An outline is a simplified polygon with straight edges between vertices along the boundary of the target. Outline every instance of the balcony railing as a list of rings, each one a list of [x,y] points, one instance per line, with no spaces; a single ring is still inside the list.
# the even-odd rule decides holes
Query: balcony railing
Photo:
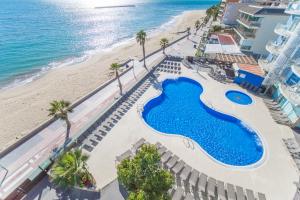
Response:
[[[238,28],[234,28],[234,30],[244,38],[255,38],[255,33],[251,32],[244,31],[243,29],[236,27]]]
[[[300,90],[300,85],[299,83],[295,85],[291,86],[281,83],[280,82],[279,86],[281,90],[282,91],[284,96],[293,104],[296,105],[294,106],[300,105],[300,94],[299,96]]]
[[[284,45],[285,44],[276,44],[275,42],[271,41],[269,41],[266,46],[266,49],[271,53],[275,55],[277,55],[281,52],[280,51]]]
[[[242,18],[238,18],[237,21],[239,23],[245,26],[245,25],[250,28],[256,29],[260,27],[261,23],[257,21],[250,21],[246,19]]]
[[[275,33],[282,36],[287,37],[289,37],[291,33],[288,29],[287,25],[282,24],[278,23],[280,24],[277,24],[274,30]]]
[[[272,64],[272,62],[271,62],[266,59],[259,59],[258,62],[259,66],[263,68],[265,71],[269,72],[271,68]]]
[[[286,9],[285,12],[289,14],[296,15],[300,15],[300,1],[293,1],[295,2],[291,2]]]

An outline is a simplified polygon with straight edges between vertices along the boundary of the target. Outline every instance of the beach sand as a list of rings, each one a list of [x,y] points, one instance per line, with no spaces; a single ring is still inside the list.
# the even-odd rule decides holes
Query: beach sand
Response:
[[[23,137],[36,127],[50,118],[47,110],[51,101],[57,99],[63,99],[73,102],[95,89],[100,85],[110,79],[109,75],[110,71],[109,68],[111,63],[116,62],[123,62],[134,57],[142,58],[142,52],[141,48],[133,39],[132,41],[114,48],[109,51],[96,54],[92,56],[84,62],[51,70],[46,74],[30,83],[1,91],[0,94],[0,152]],[[163,37],[168,38],[170,42],[184,35],[175,33],[186,30],[187,27],[192,27],[193,31],[195,21],[205,16],[205,10],[185,12],[176,18],[176,22],[165,30],[163,32],[157,33],[147,39],[146,44],[146,54],[160,48],[159,40]]]

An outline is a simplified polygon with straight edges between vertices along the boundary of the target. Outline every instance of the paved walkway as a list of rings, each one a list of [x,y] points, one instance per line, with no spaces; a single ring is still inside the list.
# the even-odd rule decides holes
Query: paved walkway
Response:
[[[54,153],[54,150],[62,146],[65,140],[66,132],[66,126],[63,121],[57,120],[28,140],[0,159],[0,164],[3,170],[0,170],[0,181],[3,181],[0,188],[0,199],[4,198],[27,178]],[[70,115],[70,119],[72,126],[70,132],[70,137],[74,137],[83,130],[84,130],[91,120],[96,117],[112,104],[119,94],[119,88],[117,80],[116,80],[92,96],[76,107]],[[137,83],[141,76],[147,72],[140,61],[135,60],[134,63],[129,63],[133,68],[133,69],[124,74],[120,79],[123,86],[123,93],[130,89],[133,85]],[[149,68],[158,62],[163,59],[164,55],[160,52],[146,59],[146,62]]]

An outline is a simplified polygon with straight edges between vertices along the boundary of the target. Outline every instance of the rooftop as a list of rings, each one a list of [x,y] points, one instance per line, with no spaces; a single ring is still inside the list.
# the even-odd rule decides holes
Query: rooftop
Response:
[[[239,47],[237,45],[231,35],[227,34],[212,34],[210,37],[209,42],[205,47],[205,54],[214,54],[218,53],[229,54],[241,54]]]
[[[264,77],[265,74],[263,70],[259,65],[245,64],[239,63],[235,63],[235,65],[233,66],[235,66],[239,69],[250,73],[256,75],[263,77]]]
[[[216,60],[225,62],[236,63],[252,65],[257,65],[257,63],[255,59],[253,57],[244,55],[238,55],[222,54],[217,54],[215,58]]]
[[[288,15],[285,12],[285,8],[283,7],[263,7],[252,5],[244,5],[246,6],[242,6],[239,10],[241,12],[246,13],[250,15]]]

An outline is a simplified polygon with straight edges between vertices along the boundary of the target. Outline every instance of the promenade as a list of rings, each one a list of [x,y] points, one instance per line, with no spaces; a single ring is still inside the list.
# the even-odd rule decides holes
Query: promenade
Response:
[[[0,190],[0,198],[3,199],[18,187],[22,183],[27,179],[34,179],[45,167],[50,162],[49,158],[54,155],[55,155],[56,151],[62,147],[65,141],[66,133],[66,126],[64,121],[57,120],[47,126],[25,142],[14,149],[2,157],[1,156],[0,163],[1,168],[0,175],[0,181],[1,185]],[[70,115],[71,127],[70,134],[70,138],[76,137],[89,127],[91,121],[99,116],[111,105],[119,98],[119,90],[118,81],[114,80],[104,88],[97,92],[75,107]],[[143,62],[133,59],[134,60],[128,63],[130,69],[120,77],[121,82],[123,86],[123,92],[128,91],[133,86],[147,73],[148,73],[143,66]],[[189,48],[185,48],[188,56],[190,52],[194,53],[193,45],[192,44],[193,40],[184,39],[167,48],[168,51],[182,56],[182,47],[189,46]],[[161,61],[165,56],[161,50],[146,59],[148,69],[150,69]],[[196,39],[200,39],[199,34]]]

